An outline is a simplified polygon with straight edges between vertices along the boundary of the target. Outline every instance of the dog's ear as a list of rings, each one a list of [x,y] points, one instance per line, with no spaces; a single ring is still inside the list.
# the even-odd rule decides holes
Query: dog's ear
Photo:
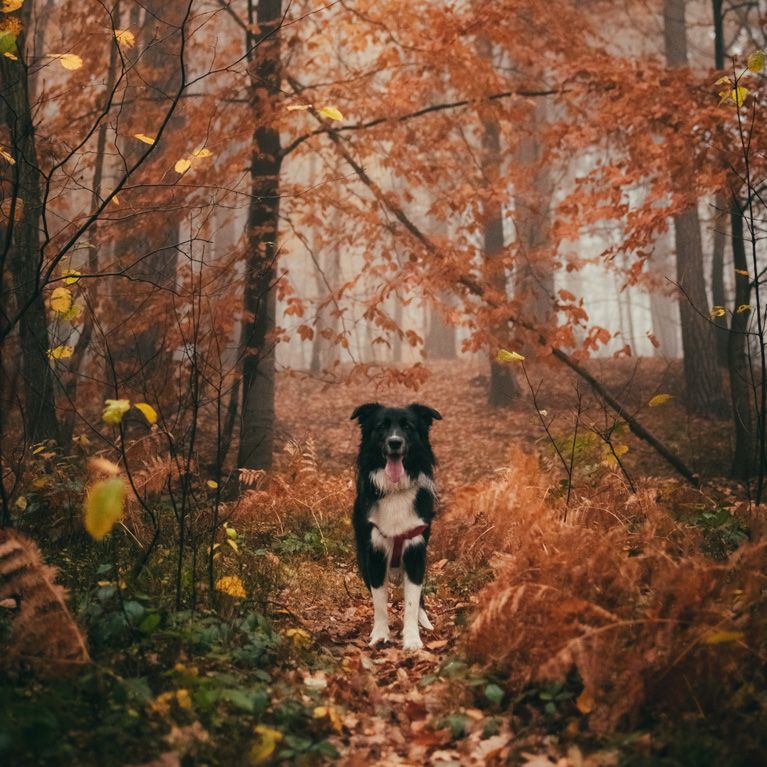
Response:
[[[356,407],[351,415],[350,420],[358,419],[360,426],[364,426],[383,406],[378,403],[366,403]]]
[[[413,403],[408,406],[408,409],[412,411],[428,430],[434,420],[442,420],[442,416],[437,410],[425,405],[417,403]]]

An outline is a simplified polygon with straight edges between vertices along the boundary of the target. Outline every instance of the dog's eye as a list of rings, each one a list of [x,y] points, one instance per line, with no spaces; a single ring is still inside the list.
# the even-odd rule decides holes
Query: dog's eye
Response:
[[[412,427],[411,426],[407,421],[403,421],[401,424],[401,426],[405,431],[409,431]]]

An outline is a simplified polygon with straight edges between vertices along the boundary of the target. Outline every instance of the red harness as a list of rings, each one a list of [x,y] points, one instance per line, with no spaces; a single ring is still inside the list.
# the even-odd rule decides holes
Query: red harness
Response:
[[[390,563],[391,568],[396,568],[400,567],[403,552],[404,542],[423,534],[429,527],[428,523],[414,528],[402,534],[395,536],[387,536],[383,534],[378,526],[374,524],[373,525],[383,537],[392,541],[393,545]]]

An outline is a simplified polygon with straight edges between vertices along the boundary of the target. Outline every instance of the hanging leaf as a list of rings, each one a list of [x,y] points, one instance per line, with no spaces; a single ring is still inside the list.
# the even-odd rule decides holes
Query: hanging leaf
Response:
[[[191,161],[185,158],[179,160],[174,164],[174,169],[177,173],[182,174],[186,172],[191,166]]]
[[[135,36],[133,32],[127,29],[116,29],[114,32],[115,38],[118,44],[126,48],[131,48],[135,46]]]
[[[234,598],[245,598],[247,596],[243,582],[239,576],[223,576],[217,580],[215,586],[216,590],[226,594]]]
[[[0,156],[4,159],[11,165],[15,165],[16,162],[12,155],[1,147],[0,148]]]
[[[18,56],[17,56],[13,53],[9,51],[3,52],[3,56],[13,61],[18,61]]]
[[[649,400],[648,405],[651,407],[656,407],[664,404],[673,398],[673,395],[665,393],[661,393],[654,396]]]
[[[748,270],[740,269],[735,268],[737,269],[734,269],[735,273],[739,275],[748,277],[750,275],[749,274]]]
[[[63,274],[63,279],[64,283],[68,285],[75,284],[78,282],[81,276],[81,272],[74,270],[68,270]]]
[[[710,311],[710,315],[712,318],[721,317],[726,314],[726,308],[717,305],[712,307]]]
[[[72,293],[67,287],[58,287],[53,290],[49,302],[50,309],[59,314],[63,314],[69,311],[73,302]]]
[[[0,9],[3,13],[11,13],[16,11],[20,9],[23,5],[24,0],[3,0],[2,5]]]
[[[516,352],[504,349],[500,349],[496,354],[496,358],[498,362],[506,363],[511,362],[522,361],[526,358],[524,356]]]
[[[732,89],[730,93],[730,97],[736,104],[738,108],[742,107],[745,100],[749,93],[748,89],[739,85]]]
[[[763,70],[765,66],[766,56],[764,50],[756,50],[749,55],[747,61],[747,67],[752,72],[757,73]]]
[[[21,23],[14,17],[4,22],[4,27],[0,32],[0,52],[4,55],[11,54],[14,58],[17,53],[17,39],[18,35],[21,31]],[[14,23],[8,23],[8,21],[16,22]]]
[[[125,493],[125,485],[121,477],[113,477],[95,483],[89,489],[84,506],[84,522],[87,532],[96,540],[101,540],[110,533],[115,523],[122,518]]]
[[[212,480],[207,480],[206,485],[211,489],[217,489],[219,485],[216,481]]]
[[[116,400],[108,399],[107,398],[102,416],[102,420],[106,423],[112,425],[116,425],[120,423],[125,412],[130,409],[130,402],[126,399],[120,399]]]
[[[134,407],[136,407],[145,417],[150,424],[156,424],[158,416],[154,408],[148,404],[143,402],[138,403],[134,403]]]
[[[319,114],[331,120],[336,121],[340,121],[344,119],[343,115],[336,107],[332,106],[326,106],[319,109]]]
[[[155,138],[142,133],[133,134],[135,138],[144,143],[151,145],[155,144]]]
[[[74,350],[72,346],[66,345],[60,345],[48,350],[48,357],[51,359],[66,359],[72,357]]]
[[[63,320],[71,322],[79,317],[82,313],[82,308],[80,304],[73,303],[69,310],[61,314],[60,317]]]
[[[736,313],[742,313],[748,311],[752,308],[750,304],[742,304],[737,307],[735,314]]]
[[[195,149],[192,154],[195,158],[204,159],[209,157],[213,155],[213,152],[209,149],[204,147],[200,147],[202,148]]]
[[[57,59],[62,66],[66,69],[72,71],[79,69],[83,66],[83,59],[78,55],[69,53],[61,54],[52,53],[47,56]]]

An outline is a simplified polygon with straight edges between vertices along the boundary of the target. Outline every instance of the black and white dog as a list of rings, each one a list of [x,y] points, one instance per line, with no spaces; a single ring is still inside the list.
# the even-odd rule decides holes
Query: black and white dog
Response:
[[[357,492],[353,515],[358,562],[361,575],[372,596],[374,611],[374,624],[370,639],[370,645],[389,640],[387,578],[403,578],[404,600],[403,649],[422,648],[418,624],[427,629],[433,628],[422,606],[422,589],[426,566],[426,548],[435,511],[435,488],[432,474],[436,462],[429,440],[431,422],[443,418],[436,410],[421,404],[412,404],[404,408],[393,408],[369,402],[356,408],[350,418],[358,419],[362,434],[357,463]]]

